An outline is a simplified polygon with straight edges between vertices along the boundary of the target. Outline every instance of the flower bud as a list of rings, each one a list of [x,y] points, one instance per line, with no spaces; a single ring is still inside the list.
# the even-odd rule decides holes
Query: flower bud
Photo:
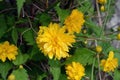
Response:
[[[120,33],[117,34],[117,39],[120,40]]]
[[[100,9],[103,13],[105,10],[105,6],[103,4],[100,8]]]
[[[9,75],[7,80],[15,80],[15,75],[13,74],[11,74]]]
[[[100,53],[102,51],[102,47],[100,46],[96,46],[96,52]]]

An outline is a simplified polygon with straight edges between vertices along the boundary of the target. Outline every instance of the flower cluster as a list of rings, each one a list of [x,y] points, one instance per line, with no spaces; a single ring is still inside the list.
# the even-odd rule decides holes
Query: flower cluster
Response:
[[[84,17],[83,14],[76,9],[74,9],[70,15],[71,16],[69,16],[65,19],[64,26],[61,27],[59,24],[55,23],[51,23],[47,26],[40,26],[40,31],[39,29],[38,35],[36,39],[36,42],[41,51],[43,52],[45,56],[47,56],[51,59],[55,58],[56,59],[61,60],[59,59],[64,58],[69,57],[68,51],[69,53],[69,47],[72,47],[72,43],[76,42],[75,41],[75,35],[73,34],[74,32],[79,33],[81,31],[82,25],[83,25],[85,21],[83,17]],[[82,64],[76,62],[72,62],[72,64],[67,65],[66,68],[66,74],[68,75],[68,79],[71,80],[79,80],[85,75],[84,71],[85,71],[83,66],[82,65]]]
[[[17,50],[18,48],[16,46],[12,44],[11,46],[8,41],[4,41],[6,42],[0,44],[0,58],[4,63],[8,57],[9,60],[15,60],[16,58],[17,53],[18,54]]]
[[[68,75],[67,79],[68,77],[68,80],[81,80],[81,79],[85,74],[85,70],[83,66],[81,66],[83,65],[78,62],[72,62],[72,64],[69,64],[65,67],[66,71],[67,76]]]
[[[81,31],[82,27],[82,26],[84,23],[85,22],[83,13],[79,11],[76,9],[74,9],[70,15],[71,16],[68,16],[65,20],[64,25],[65,23],[66,29],[67,29],[69,33],[75,33],[73,32],[79,33]]]
[[[60,27],[58,24],[54,23],[50,23],[48,27],[40,26],[40,29],[38,33],[38,38],[37,36],[36,41],[38,45],[38,46],[42,51],[44,54],[45,55],[49,55],[47,56],[51,59],[54,57],[58,59],[59,61],[59,59],[69,57],[69,53],[68,55],[69,49],[69,45],[71,48],[73,42],[74,43],[75,41],[75,36],[67,33],[66,32],[64,27]]]
[[[54,56],[54,58],[60,60],[58,59],[69,57],[68,51],[69,53],[69,47],[72,47],[72,43],[76,42],[75,41],[75,37],[74,34],[70,34],[75,32],[79,33],[83,24],[86,21],[83,18],[83,14],[76,9],[74,9],[70,15],[71,16],[69,16],[66,18],[64,23],[65,25],[61,27],[59,24],[55,23],[51,23],[47,26],[49,27],[44,26],[40,26],[40,31],[39,29],[38,35],[36,39],[36,44],[37,42],[38,46],[40,49],[44,54],[44,55],[48,55],[48,56],[51,60]],[[66,31],[67,29],[67,33]]]
[[[114,58],[114,53],[115,52],[111,51],[110,50],[109,55],[107,60],[102,59],[104,60],[101,60],[101,66],[103,66],[103,71],[107,72],[114,71],[115,68],[118,67],[118,59],[116,58]]]

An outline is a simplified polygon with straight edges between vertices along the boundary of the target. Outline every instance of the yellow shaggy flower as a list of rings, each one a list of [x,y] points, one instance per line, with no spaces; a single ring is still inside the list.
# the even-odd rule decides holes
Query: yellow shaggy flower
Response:
[[[81,30],[82,26],[84,23],[85,22],[83,13],[79,11],[76,9],[74,9],[70,15],[71,16],[68,16],[65,20],[64,25],[65,23],[66,29],[69,31],[67,32],[74,33],[74,32],[79,33]]]
[[[85,70],[83,66],[81,66],[83,65],[78,62],[72,62],[72,64],[69,64],[65,67],[66,71],[67,76],[68,75],[67,79],[68,77],[68,80],[81,80],[81,79],[85,74]]]
[[[116,58],[114,58],[114,53],[115,52],[111,51],[109,52],[109,56],[107,60],[101,60],[101,66],[103,66],[103,71],[107,72],[114,71],[115,68],[118,67],[118,59]]]
[[[102,4],[106,4],[107,2],[107,0],[98,0],[98,3]]]
[[[0,44],[0,59],[4,62],[5,62],[7,57],[9,60],[15,60],[16,58],[17,53],[18,55],[17,48],[15,45],[10,45],[8,41],[4,41],[6,42]]]
[[[40,29],[38,33],[38,37],[36,39],[36,43],[37,43],[39,48],[41,49],[44,54],[44,55],[48,55],[48,56],[51,60],[54,56],[54,58],[59,60],[59,59],[68,57],[69,56],[68,51],[69,53],[69,46],[71,47],[73,42],[75,42],[75,38],[74,40],[75,36],[73,35],[71,35],[65,32],[65,28],[63,27],[61,28],[58,24],[54,23],[50,23],[48,27],[42,26],[40,26]]]
[[[10,75],[9,75],[7,80],[16,80],[15,77],[16,76],[12,74]]]

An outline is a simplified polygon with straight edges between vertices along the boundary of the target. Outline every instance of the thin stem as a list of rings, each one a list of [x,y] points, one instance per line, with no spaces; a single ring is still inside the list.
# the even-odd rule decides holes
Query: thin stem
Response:
[[[34,33],[38,34],[37,33],[34,29],[32,25],[32,23],[27,13],[25,12],[26,17],[27,16],[30,27],[34,32]]]
[[[108,0],[108,4],[107,9],[108,12],[104,20],[104,22],[103,26],[105,26],[107,22],[108,18],[108,16],[110,9],[111,0]]]
[[[22,37],[24,33],[32,29],[30,28],[27,29],[21,33],[20,38],[20,44],[22,44]]]
[[[104,42],[114,40],[111,38],[106,38],[104,39],[92,37],[82,36],[78,36],[77,38],[79,39],[76,39],[76,41],[80,41],[79,38],[82,38],[86,39],[88,41],[92,41],[96,40],[101,41],[106,41]]]
[[[96,4],[97,12],[98,16],[99,26],[102,27],[102,21],[100,12],[99,7],[97,0],[96,0]]]
[[[1,9],[0,14],[7,11],[14,10],[17,8],[9,8],[7,9],[2,10]]]
[[[97,54],[98,66],[98,67],[99,79],[102,80],[101,76],[100,67],[100,63],[99,54]]]
[[[35,4],[33,3],[31,4],[41,11],[44,12],[44,9],[42,9]]]
[[[93,80],[94,71],[94,67],[96,58],[95,57],[92,65],[92,67],[91,78],[91,80]]]

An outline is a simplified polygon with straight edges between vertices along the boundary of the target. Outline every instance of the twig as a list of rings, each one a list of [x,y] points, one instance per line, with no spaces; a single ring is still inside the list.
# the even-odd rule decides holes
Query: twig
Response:
[[[98,16],[99,26],[102,27],[102,21],[99,9],[99,6],[97,0],[96,0],[96,4],[97,12]]]
[[[39,7],[35,4],[33,4],[35,3],[31,4],[41,11],[44,12],[44,10]]]
[[[37,33],[33,28],[32,23],[27,13],[25,12],[26,17],[27,16],[30,27],[34,32],[34,33],[38,34]]]
[[[4,12],[16,9],[17,8],[9,8],[7,9],[2,10],[1,9],[0,14]]]
[[[32,29],[30,28],[27,29],[21,33],[20,38],[20,46],[22,43],[22,37],[24,33]]]

